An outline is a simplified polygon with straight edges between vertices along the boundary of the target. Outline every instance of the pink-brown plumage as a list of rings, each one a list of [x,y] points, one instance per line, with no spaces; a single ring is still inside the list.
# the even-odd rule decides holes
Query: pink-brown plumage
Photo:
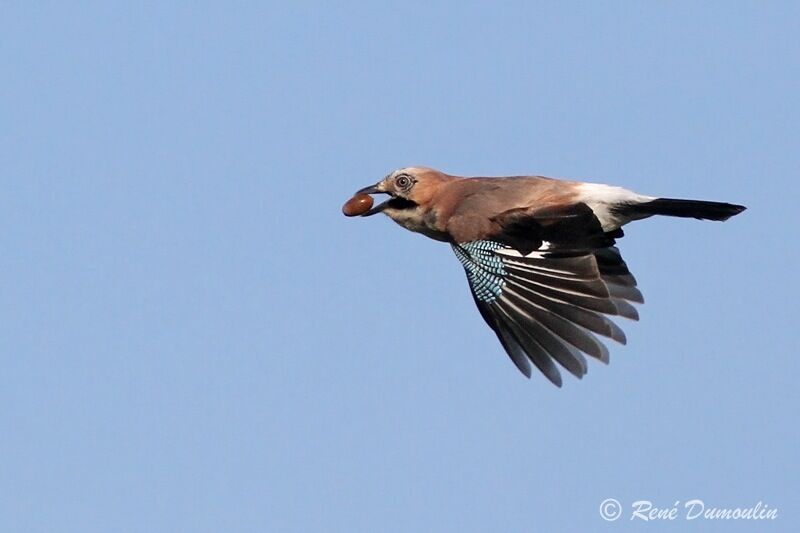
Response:
[[[595,333],[625,343],[624,333],[606,315],[638,319],[638,313],[631,304],[644,302],[635,281],[614,245],[624,224],[656,214],[723,221],[746,208],[726,203],[658,198],[639,194],[619,187],[531,176],[487,178],[462,178],[424,167],[410,167],[395,171],[374,185],[361,189],[358,194],[388,193],[390,199],[370,209],[351,211],[367,216],[382,212],[404,228],[450,244],[466,271],[473,296],[480,312],[520,371],[530,377],[532,362],[551,382],[561,386],[561,378],[555,362],[579,378],[588,370],[583,353],[608,363],[608,350],[595,338]]]

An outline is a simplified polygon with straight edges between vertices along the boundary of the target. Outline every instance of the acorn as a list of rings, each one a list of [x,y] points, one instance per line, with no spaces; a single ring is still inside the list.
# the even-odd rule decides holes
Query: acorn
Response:
[[[373,200],[371,196],[367,194],[356,194],[343,205],[342,210],[343,214],[349,217],[361,215],[367,212],[373,205]]]

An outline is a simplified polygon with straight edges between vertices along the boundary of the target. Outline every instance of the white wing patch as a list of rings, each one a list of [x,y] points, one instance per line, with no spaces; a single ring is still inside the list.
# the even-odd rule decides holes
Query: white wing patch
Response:
[[[542,252],[549,250],[552,246],[551,242],[546,241],[542,241],[542,243],[538,249],[524,255],[515,249],[511,248],[505,248],[496,250],[496,253],[511,257],[541,258],[545,256]]]

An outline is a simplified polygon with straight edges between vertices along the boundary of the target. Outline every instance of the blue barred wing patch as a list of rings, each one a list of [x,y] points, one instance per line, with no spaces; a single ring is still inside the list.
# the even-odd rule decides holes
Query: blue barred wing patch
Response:
[[[504,245],[493,241],[482,240],[452,245],[454,252],[464,268],[471,288],[478,301],[490,304],[500,296],[505,285],[506,272],[502,260],[495,252],[500,249],[508,248]]]

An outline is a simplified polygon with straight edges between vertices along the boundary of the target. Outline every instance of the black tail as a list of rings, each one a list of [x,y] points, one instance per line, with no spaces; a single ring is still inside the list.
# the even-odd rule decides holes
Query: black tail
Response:
[[[621,208],[622,213],[644,217],[654,215],[661,215],[719,221],[723,221],[743,211],[747,208],[740,205],[718,202],[664,198],[661,198],[638,204],[628,204]]]

